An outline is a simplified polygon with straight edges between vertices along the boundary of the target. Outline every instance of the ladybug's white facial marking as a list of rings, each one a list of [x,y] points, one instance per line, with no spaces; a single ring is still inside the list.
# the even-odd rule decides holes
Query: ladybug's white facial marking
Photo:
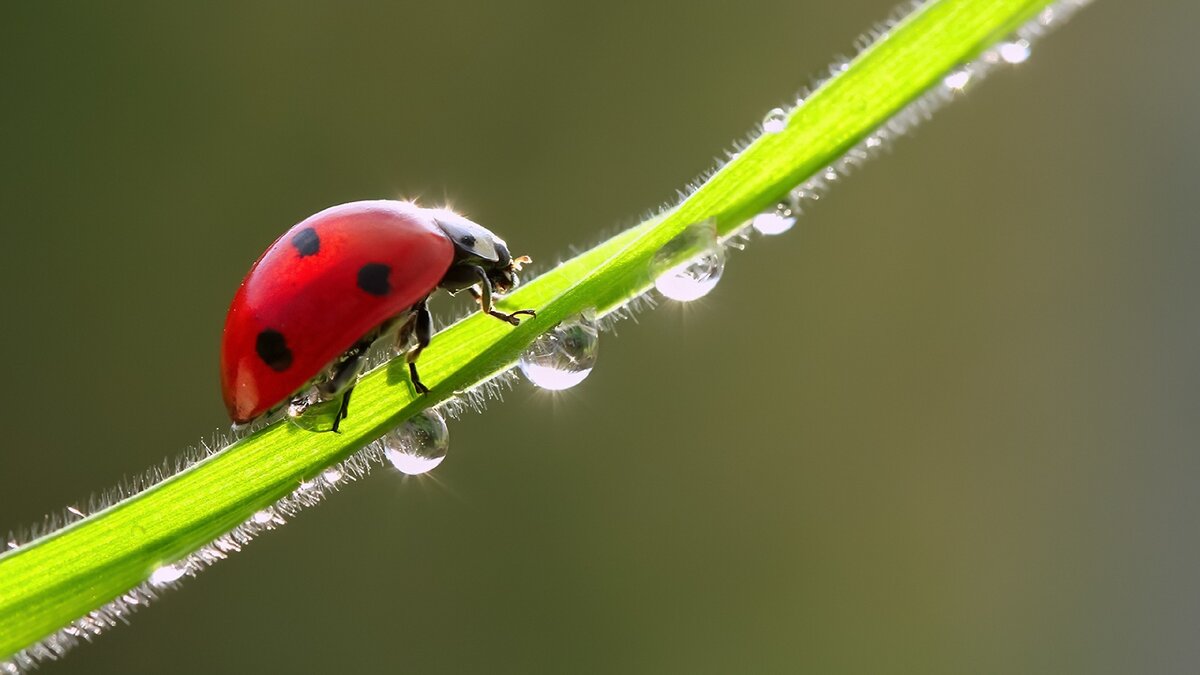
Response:
[[[317,254],[320,248],[320,241],[315,229],[310,227],[302,230],[293,237],[290,242],[296,249],[301,258]]]
[[[390,266],[380,263],[368,263],[359,269],[357,276],[357,284],[360,289],[372,295],[379,296],[385,296],[390,292],[391,286],[388,277],[391,270]]]
[[[288,369],[293,361],[293,354],[287,346],[284,334],[272,329],[265,329],[259,333],[256,339],[256,352],[266,365],[276,372],[282,372]]]
[[[504,246],[504,242],[487,229],[447,209],[432,210],[434,222],[452,242],[458,251],[488,262],[499,262],[501,258],[496,248]]]

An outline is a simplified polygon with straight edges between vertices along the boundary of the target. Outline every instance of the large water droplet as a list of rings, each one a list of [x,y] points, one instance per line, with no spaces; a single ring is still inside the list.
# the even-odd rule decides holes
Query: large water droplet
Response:
[[[764,133],[777,133],[783,131],[787,125],[787,113],[781,108],[774,108],[768,112],[764,118],[762,125]]]
[[[654,259],[655,287],[665,297],[680,301],[691,301],[707,295],[716,285],[723,272],[725,261],[724,250],[717,238],[715,221],[711,219],[691,225],[657,252]]]
[[[384,453],[389,462],[399,471],[408,475],[418,475],[426,473],[441,464],[447,454],[449,442],[448,428],[442,415],[437,410],[425,410],[415,415],[395,429],[383,436]]]
[[[553,329],[537,338],[521,356],[518,366],[526,378],[539,387],[550,390],[563,390],[574,386],[585,380],[594,367],[598,352],[599,332],[589,311],[573,319],[562,322]]]
[[[1012,64],[1019,64],[1024,62],[1030,57],[1030,43],[1024,39],[1015,41],[1004,43],[999,46],[999,54],[1001,59],[1007,63]]]
[[[792,207],[787,202],[781,202],[773,208],[754,217],[752,224],[755,230],[766,235],[778,235],[790,230],[796,223],[796,215]]]
[[[158,588],[162,588],[168,586],[183,577],[187,572],[187,562],[180,562],[170,565],[165,565],[158,568],[150,575],[149,580],[150,585]]]

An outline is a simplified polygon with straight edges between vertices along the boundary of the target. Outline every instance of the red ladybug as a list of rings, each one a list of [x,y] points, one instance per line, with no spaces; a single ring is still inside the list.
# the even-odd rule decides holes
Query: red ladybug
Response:
[[[226,318],[221,349],[222,393],[231,418],[241,424],[274,410],[314,384],[325,399],[342,396],[341,408],[333,424],[334,431],[346,414],[350,396],[367,350],[376,340],[393,339],[403,346],[415,335],[416,345],[407,355],[413,387],[422,394],[429,391],[419,380],[415,362],[432,337],[432,319],[426,304],[429,295],[439,287],[454,293],[468,288],[488,314],[518,326],[517,315],[536,315],[529,309],[506,314],[492,308],[492,292],[505,293],[518,285],[517,272],[528,257],[512,258],[504,241],[483,227],[449,210],[422,208],[406,201],[379,200],[353,202],[328,208],[295,225],[272,244],[252,266],[233,299]]]

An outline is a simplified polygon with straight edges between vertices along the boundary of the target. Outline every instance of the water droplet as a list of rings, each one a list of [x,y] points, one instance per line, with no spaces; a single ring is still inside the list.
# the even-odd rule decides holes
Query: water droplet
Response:
[[[68,512],[80,518],[85,518],[86,516],[82,510],[74,506],[68,506],[66,509]]]
[[[386,458],[399,471],[408,475],[418,475],[426,473],[441,464],[447,454],[449,442],[448,428],[442,415],[435,410],[426,410],[417,414],[390,432],[384,435],[381,440]]]
[[[685,302],[695,300],[708,294],[718,283],[724,270],[725,260],[724,253],[719,247],[667,271],[656,279],[655,284],[658,291],[668,298]]]
[[[717,238],[715,221],[711,219],[691,225],[656,253],[653,265],[655,287],[665,297],[680,301],[691,301],[707,295],[715,286],[723,273],[725,258],[723,249]]]
[[[152,573],[149,578],[149,583],[156,588],[160,588],[168,586],[183,577],[187,573],[187,562],[180,562],[175,564],[161,566]]]
[[[823,175],[826,180],[832,181],[838,179],[838,174],[836,170],[832,167],[828,167],[825,171]]]
[[[340,412],[342,399],[340,395],[327,400],[322,397],[315,386],[292,400],[287,409],[287,416],[290,422],[300,428],[308,431],[321,432],[332,431],[334,422]]]
[[[752,221],[752,226],[759,232],[766,235],[777,235],[788,231],[795,225],[796,215],[792,208],[786,203],[781,202],[774,208],[757,215]]]
[[[762,126],[764,133],[777,133],[782,131],[786,128],[788,119],[786,111],[781,108],[774,108],[767,113],[763,121]]]
[[[1019,64],[1024,62],[1030,57],[1030,43],[1025,40],[1016,40],[1018,41],[1004,43],[999,46],[999,54],[1001,59],[1007,63],[1012,64]]]
[[[343,477],[343,472],[339,469],[335,467],[331,467],[322,472],[321,476],[328,484],[333,485],[337,484]]]
[[[865,143],[867,148],[879,148],[882,144],[882,140],[879,136],[871,135],[873,136],[868,136]]]
[[[275,515],[274,509],[270,507],[256,512],[252,517],[253,522],[260,525],[264,525],[273,522]]]
[[[303,481],[299,485],[298,490],[302,492],[307,492],[315,490],[318,488],[318,484],[315,478]]]
[[[551,390],[562,390],[575,386],[587,378],[594,366],[597,358],[599,334],[592,315],[590,311],[573,319],[562,322],[553,329],[537,338],[521,356],[518,366],[525,377],[540,388]]]
[[[13,550],[17,549],[20,546],[16,540],[9,540],[6,544],[8,549]]]
[[[946,76],[943,81],[944,85],[948,88],[955,91],[962,91],[970,81],[971,77],[970,71],[963,69],[952,73]]]

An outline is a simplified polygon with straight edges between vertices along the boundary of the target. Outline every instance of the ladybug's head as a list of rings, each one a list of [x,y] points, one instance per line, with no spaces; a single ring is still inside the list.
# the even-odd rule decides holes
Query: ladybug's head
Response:
[[[437,225],[455,245],[455,265],[467,264],[483,269],[494,291],[504,294],[519,286],[517,271],[531,260],[526,256],[513,257],[504,241],[489,230],[448,209],[435,210],[434,218]]]

